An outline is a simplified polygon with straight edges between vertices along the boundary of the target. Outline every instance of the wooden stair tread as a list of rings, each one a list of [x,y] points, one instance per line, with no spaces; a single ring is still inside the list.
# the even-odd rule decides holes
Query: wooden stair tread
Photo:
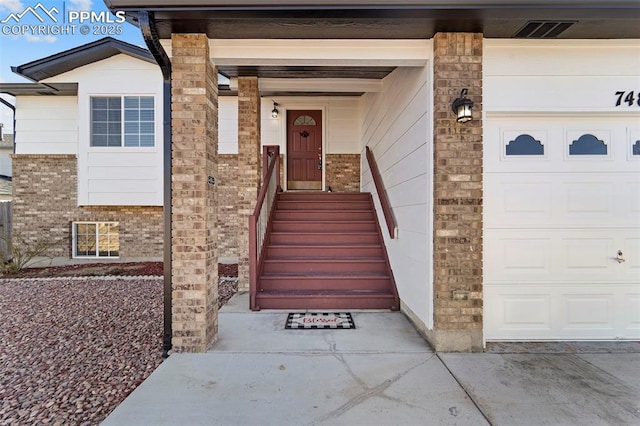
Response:
[[[338,272],[334,273],[328,272],[312,272],[314,273],[306,272],[283,272],[263,273],[260,277],[271,278],[275,278],[279,277],[284,279],[289,278],[301,278],[305,277],[310,278],[325,278],[329,279],[338,278],[363,279],[372,278],[378,278],[382,277],[387,278],[391,276],[387,273],[366,271],[368,272],[360,272],[350,273]]]
[[[352,259],[344,258],[329,261],[332,263],[351,263],[355,261],[365,263],[378,263],[386,261],[382,258],[358,258],[360,257]],[[317,263],[321,263],[326,262],[329,260],[316,258],[295,260],[296,259],[272,259],[268,258],[264,260],[267,262],[285,262],[292,261],[292,263],[310,262]]]
[[[329,262],[333,263],[342,261],[346,262],[350,262],[354,261],[358,262],[363,261],[377,261],[384,262],[384,259],[375,257],[367,256],[323,256],[325,257],[317,256],[274,256],[266,259],[266,261],[285,261],[308,262]]]
[[[359,199],[352,199],[334,200],[330,199],[326,200],[322,199],[306,199],[308,200],[303,199],[290,199],[280,200],[280,205],[285,204],[298,204],[302,205],[309,204],[334,204],[338,205],[359,204],[363,204],[367,203],[368,199],[357,200]]]
[[[371,231],[353,231],[347,232],[331,231],[325,232],[313,231],[309,232],[299,231],[286,232],[282,231],[273,231],[270,235],[290,234],[295,233],[295,234],[314,235],[312,234],[319,235],[377,235],[377,232]]]
[[[355,222],[352,220],[347,221],[345,220],[308,220],[310,221],[298,220],[276,219],[272,223],[283,224],[299,224],[303,223],[318,224],[352,224]],[[364,219],[356,221],[362,223],[373,224],[377,223],[373,220],[369,220]]]
[[[308,209],[308,210],[316,213],[327,213],[338,212],[342,213],[347,212],[347,213],[358,212],[371,212],[371,210],[369,209],[361,209],[345,210],[338,207],[339,208],[322,210]],[[295,213],[303,212],[307,211],[307,210],[295,209],[282,209],[276,208],[277,213],[278,212],[297,212]]]
[[[365,294],[368,296],[393,297],[393,293],[391,291],[369,290],[264,290],[259,293],[259,296],[264,297],[298,297],[302,296],[317,297],[335,296],[346,297],[356,297]]]
[[[301,249],[306,247],[309,248],[319,248],[317,249],[326,248],[354,248],[353,244],[346,242],[343,244],[333,242],[324,244],[325,243],[310,242],[307,244],[300,242],[296,242],[295,244],[287,243],[274,243],[269,246],[271,248],[297,248]],[[380,244],[373,242],[368,243],[363,243],[357,246],[359,248],[381,248]]]
[[[349,199],[359,201],[370,199],[370,193],[346,192],[343,193],[339,192],[328,193],[314,192],[285,192],[280,194],[280,199],[284,201],[313,200],[328,200],[326,201],[335,200],[347,200]]]

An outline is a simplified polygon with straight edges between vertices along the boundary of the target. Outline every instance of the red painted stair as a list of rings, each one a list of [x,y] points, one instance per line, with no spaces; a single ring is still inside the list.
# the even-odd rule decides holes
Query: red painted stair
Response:
[[[371,195],[367,193],[284,192],[277,195],[275,212],[266,237],[265,258],[259,267],[256,309],[399,309],[399,300],[373,203]]]

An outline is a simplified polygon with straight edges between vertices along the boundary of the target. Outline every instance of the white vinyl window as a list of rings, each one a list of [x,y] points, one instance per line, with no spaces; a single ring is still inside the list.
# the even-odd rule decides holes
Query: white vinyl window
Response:
[[[73,222],[73,258],[115,258],[119,257],[119,223],[115,222]]]
[[[154,96],[113,96],[111,97],[91,97],[91,137],[90,143],[92,147],[153,147],[155,143],[155,119]]]

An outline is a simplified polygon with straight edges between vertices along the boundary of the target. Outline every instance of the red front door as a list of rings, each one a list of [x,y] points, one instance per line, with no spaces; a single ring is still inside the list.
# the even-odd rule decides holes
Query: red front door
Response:
[[[322,190],[322,110],[289,110],[287,114],[287,189]]]

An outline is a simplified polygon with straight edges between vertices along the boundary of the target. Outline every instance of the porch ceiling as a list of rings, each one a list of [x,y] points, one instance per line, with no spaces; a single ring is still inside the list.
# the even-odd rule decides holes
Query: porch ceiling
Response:
[[[260,91],[262,96],[360,96],[364,93],[377,90],[371,90],[371,86],[377,83],[381,84],[381,80],[396,69],[396,67],[319,67],[311,66],[307,67],[287,66],[221,66],[217,71],[231,80],[229,94],[236,95],[236,83],[237,77],[250,76],[257,76],[260,80]]]
[[[171,33],[206,33],[209,38],[352,39],[417,39],[431,38],[437,32],[482,32],[486,38],[512,38],[531,21],[571,22],[571,26],[552,38],[578,39],[640,38],[640,7],[637,0],[592,0],[588,1],[566,0],[551,1],[547,0],[529,1],[505,0],[483,1],[479,0],[419,1],[388,2],[356,1],[349,2],[273,1],[266,5],[253,1],[227,1],[215,2],[199,1],[139,0],[104,0],[114,10],[126,10],[129,20],[136,22],[138,10],[153,11],[159,38],[170,38]]]
[[[247,76],[256,76],[260,78],[328,78],[351,79],[382,79],[395,70],[395,67],[340,67],[334,66],[330,67],[314,66],[237,66],[228,65],[224,66],[219,66],[219,72],[227,77],[232,78]]]

